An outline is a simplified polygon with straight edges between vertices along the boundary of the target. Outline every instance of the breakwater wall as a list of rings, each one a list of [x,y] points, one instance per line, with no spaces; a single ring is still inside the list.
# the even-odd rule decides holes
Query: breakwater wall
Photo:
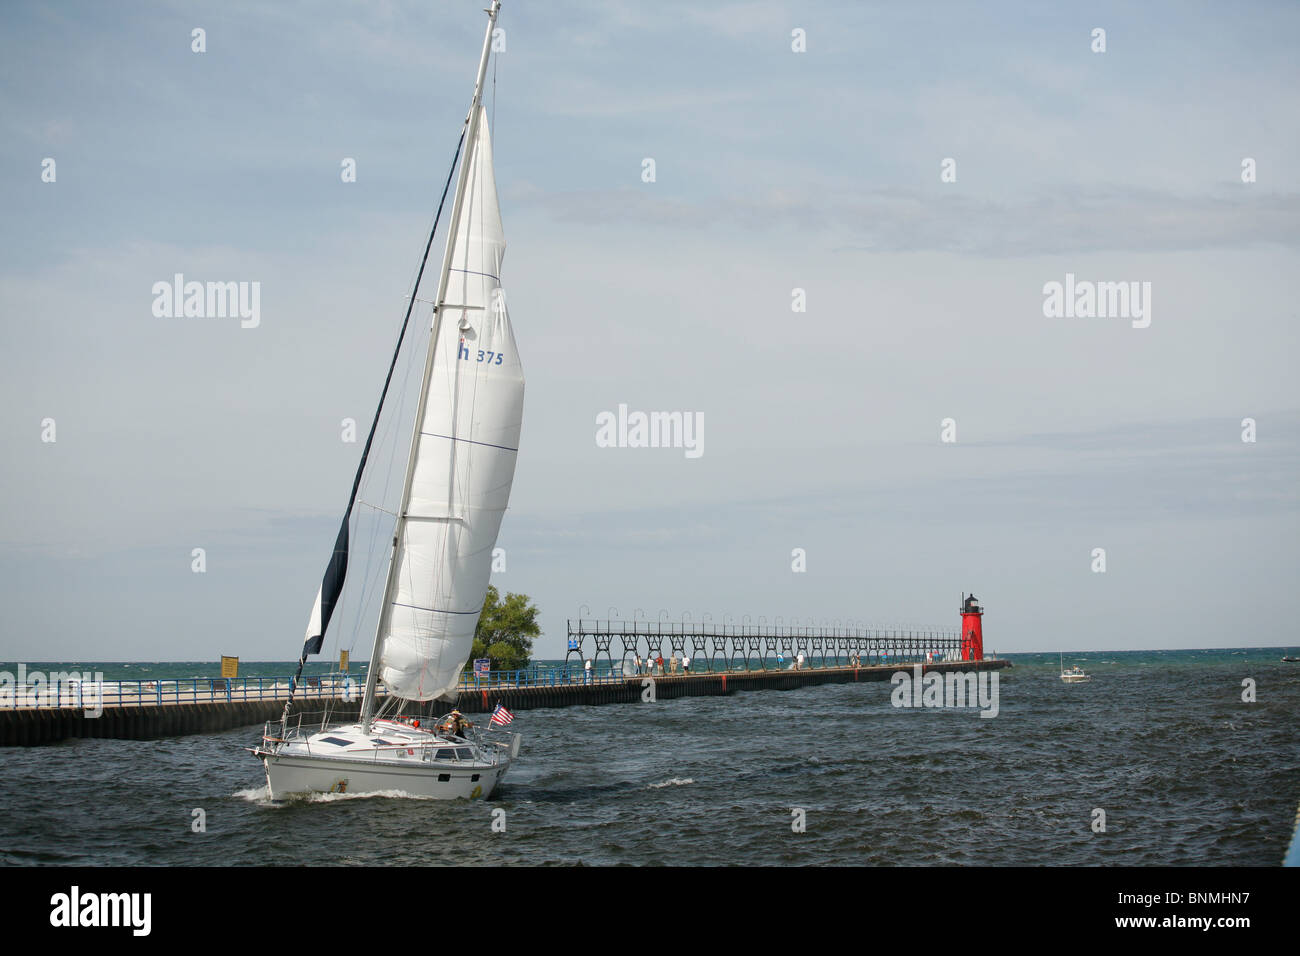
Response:
[[[730,696],[742,691],[787,690],[824,684],[887,681],[899,670],[912,671],[912,663],[858,667],[832,667],[795,670],[751,670],[639,676],[532,686],[496,684],[490,687],[461,689],[456,707],[465,713],[487,713],[500,703],[512,711],[519,710],[643,702],[651,689],[656,700],[706,696]],[[0,746],[39,746],[77,738],[102,738],[142,740],[224,731],[280,719],[284,706],[284,700],[214,700],[208,701],[104,706],[98,716],[82,707],[28,707],[0,711]],[[1007,660],[994,659],[979,661],[952,661],[920,665],[925,673],[966,672],[996,670],[1011,666]],[[328,706],[331,722],[357,718],[360,704],[353,694],[350,698],[312,698],[310,703]]]

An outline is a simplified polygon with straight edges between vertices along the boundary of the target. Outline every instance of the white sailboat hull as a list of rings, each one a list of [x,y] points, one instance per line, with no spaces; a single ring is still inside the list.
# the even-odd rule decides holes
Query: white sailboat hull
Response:
[[[376,720],[368,731],[357,724],[331,728],[306,736],[290,728],[287,733],[278,724],[268,724],[260,747],[252,751],[264,763],[270,800],[279,800],[316,793],[340,793],[353,794],[391,792],[435,799],[489,799],[519,750],[519,734],[511,734],[509,743],[479,740],[433,732],[407,722]]]
[[[286,755],[264,755],[263,761],[265,765],[269,797],[275,801],[316,793],[363,793],[394,792],[419,797],[442,799],[488,799],[510,767],[508,757],[495,767],[473,768],[451,768],[390,765],[369,761]]]

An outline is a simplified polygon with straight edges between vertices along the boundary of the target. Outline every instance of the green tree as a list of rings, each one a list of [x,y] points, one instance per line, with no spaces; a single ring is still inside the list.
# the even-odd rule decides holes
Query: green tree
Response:
[[[527,595],[508,592],[503,600],[495,586],[489,586],[476,629],[470,659],[490,657],[492,670],[517,670],[526,668],[531,660],[533,640],[542,634],[537,621],[538,608],[530,603]]]

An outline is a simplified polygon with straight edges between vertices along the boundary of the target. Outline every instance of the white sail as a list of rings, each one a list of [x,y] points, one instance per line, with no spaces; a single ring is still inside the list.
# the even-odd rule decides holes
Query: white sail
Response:
[[[471,164],[459,221],[453,224],[451,266],[441,315],[425,413],[418,427],[413,476],[401,547],[394,556],[392,602],[386,633],[380,633],[379,674],[390,694],[409,700],[429,700],[452,693],[469,654],[488,584],[493,550],[512,486],[522,418],[524,379],[500,280],[505,241],[499,212],[486,110],[481,109],[476,134],[465,161]]]

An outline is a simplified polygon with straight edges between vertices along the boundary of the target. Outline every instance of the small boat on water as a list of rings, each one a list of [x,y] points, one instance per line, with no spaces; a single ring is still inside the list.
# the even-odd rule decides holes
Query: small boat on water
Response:
[[[1076,665],[1068,669],[1064,668],[1063,663],[1063,652],[1061,655],[1061,669],[1060,678],[1063,682],[1070,683],[1076,683],[1089,682],[1093,678]]]
[[[1290,656],[1283,656],[1281,659],[1282,662],[1295,663],[1300,662],[1300,657]]]

